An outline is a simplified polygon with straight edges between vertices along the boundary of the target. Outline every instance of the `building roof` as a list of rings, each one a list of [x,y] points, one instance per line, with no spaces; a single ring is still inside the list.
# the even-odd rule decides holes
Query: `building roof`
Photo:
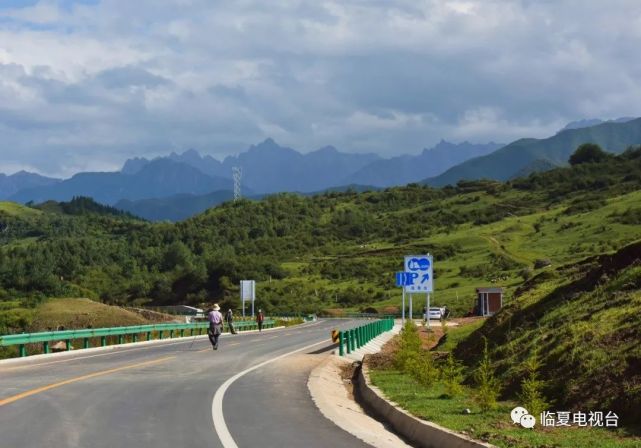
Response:
[[[476,292],[479,293],[503,293],[503,288],[499,287],[478,287],[480,288],[476,288]]]

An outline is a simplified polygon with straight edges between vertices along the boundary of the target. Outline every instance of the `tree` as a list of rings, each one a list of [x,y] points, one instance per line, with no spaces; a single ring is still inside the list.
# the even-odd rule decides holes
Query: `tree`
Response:
[[[579,146],[575,152],[570,156],[569,161],[570,165],[577,165],[585,163],[596,163],[604,161],[609,157],[609,154],[602,150],[602,149],[599,145],[591,143],[586,143]]]
[[[463,380],[463,367],[453,356],[452,352],[450,352],[445,364],[441,370],[441,376],[446,392],[449,397],[454,397],[461,394],[463,390],[461,384]]]
[[[484,345],[483,356],[474,374],[475,379],[478,387],[477,392],[474,398],[477,403],[481,408],[483,412],[497,408],[497,400],[500,393],[500,385],[499,381],[494,375],[489,354],[487,338],[484,337]]]
[[[545,385],[545,382],[539,378],[538,372],[540,367],[540,363],[536,352],[526,361],[524,366],[526,371],[526,376],[521,383],[521,393],[519,396],[521,403],[532,415],[536,416],[543,412],[549,406],[543,394],[542,390]]]

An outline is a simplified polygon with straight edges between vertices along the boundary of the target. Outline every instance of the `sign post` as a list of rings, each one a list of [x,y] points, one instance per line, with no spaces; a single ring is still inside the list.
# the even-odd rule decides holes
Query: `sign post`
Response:
[[[245,317],[245,302],[249,300],[251,303],[251,315],[253,318],[254,314],[255,288],[255,280],[240,280],[240,294],[242,305],[242,316]]]
[[[405,322],[405,289],[403,286],[402,291],[402,325],[404,328]]]
[[[428,328],[430,327],[429,316],[430,297],[433,290],[433,257],[429,254],[425,255],[413,256],[406,256],[404,263],[404,271],[396,273],[396,286],[402,287],[402,324],[405,325],[405,292],[409,293],[409,319],[413,320],[413,293],[426,293],[426,317]]]
[[[433,291],[433,258],[431,254],[425,255],[415,255],[405,256],[404,263],[404,279],[403,285],[404,291],[410,292],[410,302],[409,307],[410,319],[413,319],[413,293],[426,293],[426,317],[428,328],[430,327],[429,314],[430,296]]]

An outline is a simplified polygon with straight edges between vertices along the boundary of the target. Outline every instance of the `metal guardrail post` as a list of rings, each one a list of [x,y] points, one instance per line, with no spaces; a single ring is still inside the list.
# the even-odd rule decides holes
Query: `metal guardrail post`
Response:
[[[350,338],[351,340],[351,334],[350,330],[346,330],[345,332],[346,344],[347,353],[350,354],[351,352],[351,343]]]
[[[351,331],[351,339],[350,337],[352,344],[352,350],[356,350],[356,332],[353,328]]]
[[[151,332],[149,331],[147,332],[146,333],[146,340],[149,341],[151,340]]]
[[[180,329],[180,337],[184,337],[184,329]]]
[[[83,341],[83,348],[86,349],[90,347],[89,340],[89,338],[84,338]]]
[[[65,342],[66,347],[66,351],[70,351],[71,349],[71,340],[69,339],[68,338]]]
[[[341,331],[340,330],[338,334],[339,342],[339,356],[344,356],[344,341],[343,332]]]
[[[163,338],[163,330],[161,330],[163,329],[159,330],[159,339],[162,340]]]
[[[118,344],[123,344],[124,340],[124,336],[122,335],[118,335]]]
[[[19,352],[21,357],[26,357],[27,355],[26,348],[24,344],[20,344],[19,347]]]
[[[43,352],[46,354],[50,353],[49,341],[44,341],[43,344]]]
[[[134,333],[132,337],[132,342],[136,343],[137,341],[138,343],[138,334],[136,333]]]
[[[101,339],[101,346],[104,347],[107,345],[106,336],[102,336]]]

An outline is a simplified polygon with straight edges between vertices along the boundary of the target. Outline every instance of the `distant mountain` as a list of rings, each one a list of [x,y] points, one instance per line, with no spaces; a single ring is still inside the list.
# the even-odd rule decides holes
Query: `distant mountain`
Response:
[[[150,221],[181,221],[222,203],[233,199],[233,191],[229,190],[222,190],[202,195],[184,194],[180,194],[162,198],[143,199],[134,201],[124,199],[117,202],[114,207]]]
[[[472,158],[488,154],[503,146],[503,144],[491,142],[487,144],[474,144],[467,142],[456,144],[441,140],[437,145],[430,149],[424,149],[422,153],[416,156],[406,155],[375,161],[362,168],[349,177],[349,182],[384,187],[399,185],[420,181],[428,177],[435,176],[442,173],[451,167]]]
[[[554,136],[544,139],[520,139],[488,155],[471,159],[451,168],[441,175],[424,180],[424,183],[434,186],[443,186],[449,184],[456,184],[459,180],[487,178],[504,181],[511,178],[537,160],[545,161],[554,166],[566,166],[570,155],[583,143],[596,143],[609,152],[619,153],[625,150],[628,146],[641,144],[641,117],[624,123],[608,122],[585,128],[563,130]]]
[[[206,175],[232,179],[232,167],[242,167],[242,183],[255,192],[266,193],[289,191],[311,192],[342,184],[347,177],[362,167],[381,158],[374,154],[352,154],[339,152],[336,148],[329,146],[304,154],[290,148],[280,146],[272,139],[267,139],[260,144],[251,146],[248,150],[236,156],[228,156],[221,162],[208,155],[203,156],[193,149],[180,154],[173,153],[166,157],[158,158],[153,160],[170,160],[190,165]],[[151,161],[143,158],[135,158],[127,161],[122,168],[123,173],[134,174]]]
[[[344,179],[362,167],[380,158],[374,154],[351,154],[339,152],[335,147],[328,146],[306,154],[302,154],[290,148],[280,146],[270,138],[258,145],[250,147],[248,151],[235,156],[227,157],[222,164],[231,171],[231,166],[241,166],[243,171],[243,183],[257,192],[266,193],[289,191],[309,192],[323,190],[329,187],[345,184]]]
[[[591,119],[587,119],[575,121],[568,123],[561,131],[565,130],[578,129],[594,126],[604,123],[609,122],[619,123],[623,123],[636,119],[633,117],[623,117],[611,120]]]
[[[127,174],[120,172],[92,172],[76,174],[71,178],[53,185],[31,188],[22,190],[10,197],[11,200],[24,203],[29,201],[44,202],[48,200],[63,201],[68,201],[77,196],[90,197],[100,203],[112,205],[121,199],[127,199],[134,200],[169,196],[182,193],[193,194],[203,194],[213,191],[232,188],[231,180],[208,176],[192,166],[167,159],[159,159],[150,162],[134,174]]]
[[[146,158],[141,158],[135,157],[126,161],[121,170],[121,173],[126,174],[135,174],[152,161]]]
[[[22,189],[30,188],[53,185],[62,181],[59,179],[51,178],[24,171],[21,171],[11,175],[0,174],[0,199],[7,199]]]

